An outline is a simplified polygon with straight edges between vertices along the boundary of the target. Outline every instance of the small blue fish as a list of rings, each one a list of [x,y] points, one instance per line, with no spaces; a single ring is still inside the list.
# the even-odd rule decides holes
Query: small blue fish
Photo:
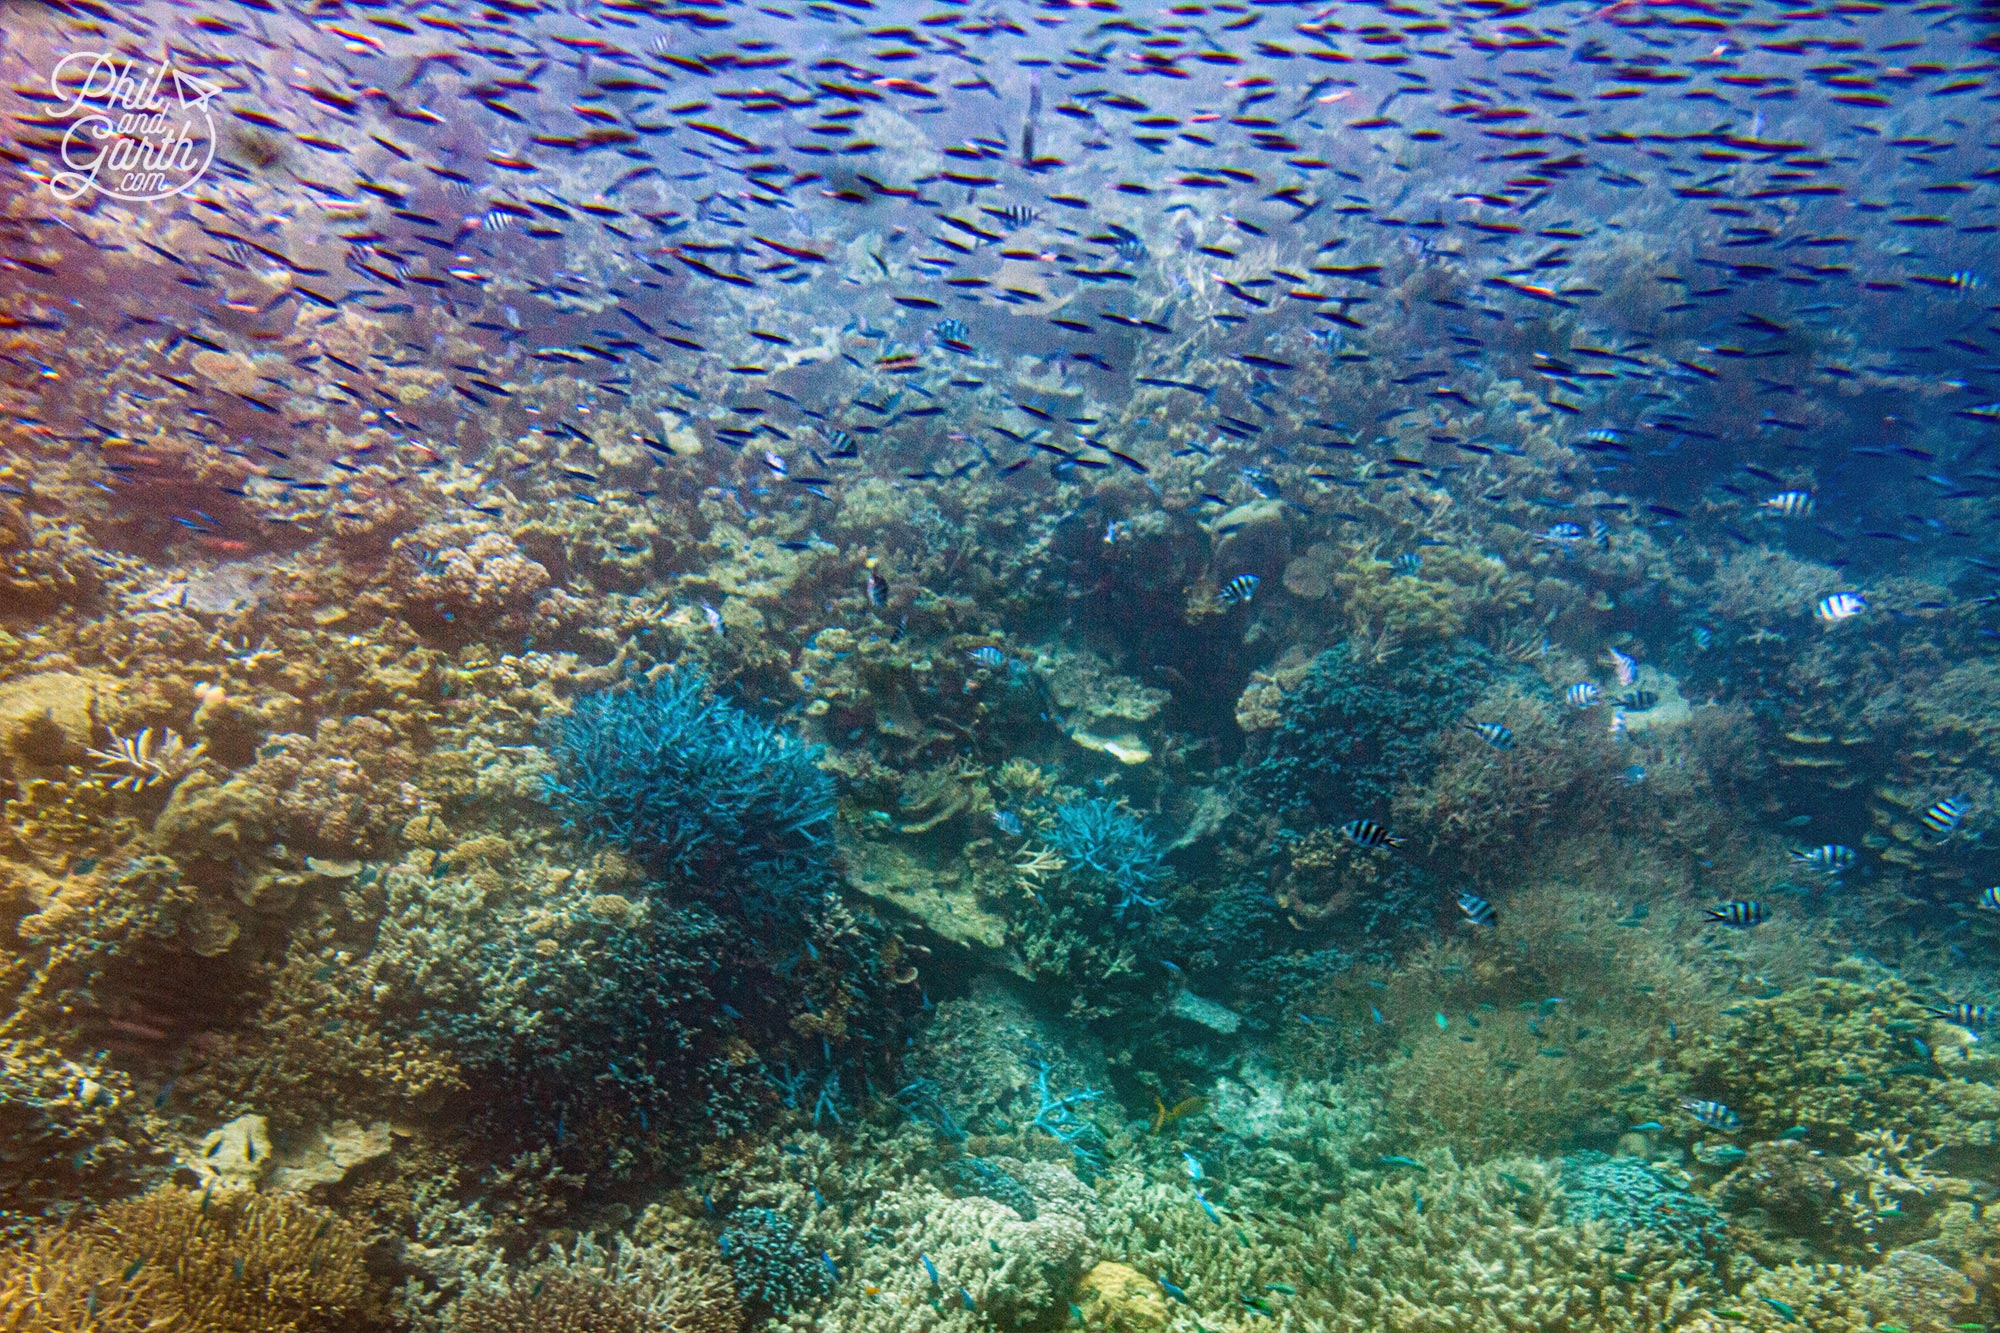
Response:
[[[1191,1304],[1185,1291],[1162,1274],[1155,1279],[1167,1296],[1184,1304]]]
[[[1243,480],[1264,499],[1278,499],[1282,493],[1281,488],[1275,479],[1268,473],[1254,467],[1242,467],[1240,474]]]
[[[828,1251],[823,1249],[820,1258],[823,1268],[834,1282],[838,1283],[841,1278],[840,1270]]]
[[[992,823],[1003,833],[1011,837],[1023,836],[1024,828],[1023,822],[1017,814],[1011,811],[996,809],[991,814]]]
[[[932,1261],[928,1258],[927,1254],[920,1252],[919,1257],[920,1262],[934,1288],[941,1288],[940,1276]]]

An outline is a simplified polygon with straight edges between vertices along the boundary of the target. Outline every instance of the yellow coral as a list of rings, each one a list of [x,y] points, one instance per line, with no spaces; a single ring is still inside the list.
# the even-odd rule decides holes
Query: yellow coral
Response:
[[[0,1329],[52,1333],[70,1328],[167,1333],[355,1333],[382,1324],[386,1306],[362,1259],[363,1235],[351,1222],[292,1197],[204,1193],[167,1185],[145,1196],[111,1205],[67,1232],[46,1235],[10,1259],[0,1258]],[[94,1317],[76,1320],[80,1293],[83,1309]]]

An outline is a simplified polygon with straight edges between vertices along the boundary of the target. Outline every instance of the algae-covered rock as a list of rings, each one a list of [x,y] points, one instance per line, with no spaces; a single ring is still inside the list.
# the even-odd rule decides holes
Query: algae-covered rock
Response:
[[[212,1131],[202,1139],[187,1164],[208,1185],[223,1189],[255,1188],[275,1164],[267,1117],[247,1112]]]
[[[90,745],[102,682],[95,675],[51,670],[0,683],[0,754],[36,765],[53,765],[81,758]]]
[[[847,847],[848,885],[880,903],[893,907],[949,941],[998,955],[1006,946],[1006,921],[981,903],[973,888],[957,872],[930,867],[907,849],[888,843],[868,842]]]
[[[390,1125],[380,1119],[365,1126],[354,1120],[342,1120],[329,1127],[314,1129],[302,1144],[282,1156],[270,1172],[270,1185],[279,1190],[305,1190],[320,1185],[339,1184],[353,1171],[387,1156],[392,1150]]]

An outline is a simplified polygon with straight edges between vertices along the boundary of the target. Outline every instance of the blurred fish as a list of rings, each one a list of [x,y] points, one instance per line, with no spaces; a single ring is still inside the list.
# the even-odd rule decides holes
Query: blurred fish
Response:
[[[1456,902],[1466,921],[1474,927],[1494,927],[1497,923],[1497,914],[1490,901],[1469,891],[1462,891],[1457,896]]]
[[[1941,1006],[1927,1007],[1929,1012],[1935,1016],[1963,1027],[1972,1028],[1982,1028],[1990,1022],[1992,1014],[1990,1006],[1984,1003],[1961,1001]]]
[[[1786,518],[1808,518],[1814,510],[1814,495],[1808,490],[1787,490],[1773,495],[1762,502],[1761,509]]]
[[[1734,900],[1705,910],[1704,915],[1710,921],[1738,928],[1754,927],[1768,919],[1768,909],[1762,902],[1754,900]]]
[[[1638,664],[1637,659],[1613,646],[1607,649],[1606,657],[1609,665],[1613,667],[1619,687],[1628,687],[1634,686],[1638,678]]]
[[[986,669],[996,669],[1005,665],[1008,659],[1006,653],[999,648],[991,645],[981,645],[968,651],[966,655],[974,665]]]
[[[1828,844],[1808,849],[1792,849],[1788,854],[1794,863],[1806,869],[1828,876],[1837,876],[1852,868],[1856,860],[1856,854],[1853,848],[1836,844]]]
[[[1947,838],[1958,828],[1970,807],[1965,798],[1958,796],[1949,796],[1936,801],[1919,814],[1919,820],[1936,838]]]
[[[1572,684],[1564,691],[1563,698],[1570,706],[1579,709],[1588,709],[1598,702],[1601,692],[1594,682],[1584,681]]]
[[[1260,582],[1259,577],[1253,574],[1245,573],[1234,577],[1224,584],[1217,596],[1223,604],[1247,604],[1252,598]]]
[[[1654,708],[1659,703],[1659,696],[1651,690],[1637,689],[1619,697],[1613,701],[1622,708],[1630,712],[1646,712]]]
[[[1347,841],[1356,846],[1369,849],[1396,848],[1403,844],[1404,838],[1393,835],[1382,825],[1372,819],[1362,818],[1347,822],[1338,831]]]
[[[1828,624],[1837,623],[1861,614],[1867,610],[1869,605],[1864,594],[1852,591],[1844,591],[1831,594],[1823,598],[1815,605],[1814,612],[1817,618]]]
[[[1682,1110],[1706,1127],[1731,1133],[1740,1128],[1742,1123],[1740,1115],[1729,1107],[1717,1101],[1705,1099],[1687,1098],[1677,1103]]]
[[[1475,731],[1492,747],[1499,750],[1508,750],[1514,747],[1514,734],[1504,723],[1496,722],[1467,722],[1467,727]]]

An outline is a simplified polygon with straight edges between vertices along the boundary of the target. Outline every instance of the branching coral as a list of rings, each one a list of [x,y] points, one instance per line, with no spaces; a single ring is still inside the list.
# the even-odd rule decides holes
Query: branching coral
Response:
[[[1697,1093],[1734,1107],[1751,1134],[1771,1137],[1797,1125],[1815,1142],[1850,1149],[1867,1130],[1892,1129],[1911,1134],[1927,1147],[1949,1136],[1948,1117],[1927,1062],[1912,1042],[1930,1029],[1931,1017],[1900,979],[1856,966],[1849,977],[1818,977],[1772,998],[1751,1001],[1733,1022],[1695,1034],[1678,1056]]]
[[[1436,732],[1457,722],[1495,672],[1495,661],[1483,648],[1463,643],[1451,647],[1428,645],[1401,652],[1381,666],[1359,660],[1349,644],[1321,653],[1297,684],[1284,692],[1277,727],[1259,733],[1241,769],[1243,785],[1255,797],[1285,812],[1303,808],[1334,824],[1367,812],[1385,817],[1398,785],[1420,783],[1432,764],[1427,750]]]
[[[621,1235],[609,1249],[589,1237],[580,1237],[568,1251],[558,1247],[541,1263],[482,1274],[443,1312],[443,1333],[735,1333],[742,1323],[742,1310],[722,1268],[658,1244],[639,1246]]]
[[[1708,1255],[1724,1243],[1722,1218],[1711,1203],[1687,1190],[1686,1183],[1669,1180],[1658,1167],[1633,1158],[1611,1158],[1600,1152],[1582,1152],[1563,1158],[1559,1183],[1565,1196],[1564,1217],[1573,1222],[1595,1221],[1604,1223],[1614,1244],[1622,1245],[1634,1229],[1653,1232],[1691,1254]]]
[[[735,1274],[738,1294],[753,1311],[786,1313],[819,1300],[833,1288],[832,1273],[800,1243],[795,1225],[778,1210],[752,1207],[732,1218],[719,1237],[718,1245]]]
[[[1112,801],[1091,797],[1058,807],[1048,838],[1052,846],[1069,864],[1069,874],[1095,879],[1116,898],[1108,899],[1114,919],[1122,920],[1132,908],[1155,909],[1165,901],[1146,892],[1159,886],[1167,875],[1156,840],[1139,818]]]
[[[44,1238],[22,1257],[0,1261],[0,1328],[42,1333],[67,1327],[154,1330],[158,1333],[358,1333],[386,1325],[386,1298],[366,1269],[361,1230],[337,1215],[288,1196],[208,1193],[167,1186],[140,1197],[111,1205],[68,1231]],[[61,1323],[73,1318],[79,1290],[101,1289],[104,1322]],[[85,1296],[86,1311],[99,1304]]]
[[[692,668],[663,677],[651,689],[627,688],[585,695],[549,727],[548,739],[561,771],[549,783],[549,795],[574,826],[624,847],[657,872],[752,917],[792,919],[815,908],[830,886],[834,799],[831,779],[817,767],[817,750],[707,694],[705,679]]]
[[[156,731],[148,726],[132,737],[112,736],[109,750],[89,750],[91,757],[98,760],[100,774],[111,789],[140,792],[158,784],[172,784],[200,765],[207,748],[205,740],[189,744],[174,730]]]

